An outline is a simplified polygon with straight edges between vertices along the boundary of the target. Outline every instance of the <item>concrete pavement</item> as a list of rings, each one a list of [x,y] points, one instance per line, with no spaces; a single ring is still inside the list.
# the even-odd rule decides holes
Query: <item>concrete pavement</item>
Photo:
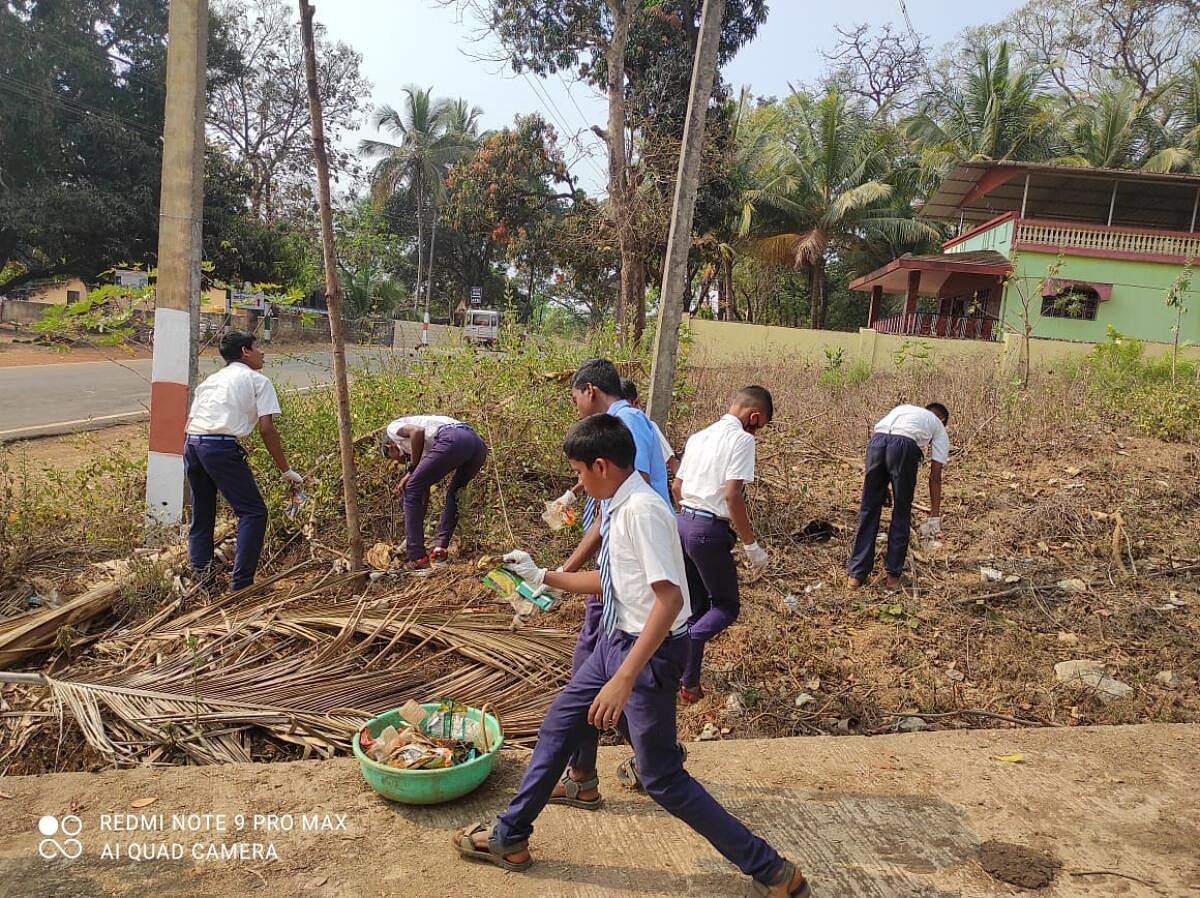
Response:
[[[508,754],[486,785],[463,801],[416,809],[384,802],[364,784],[353,759],[0,778],[0,896],[200,896],[291,895],[330,898],[493,896],[500,898],[627,898],[744,895],[747,882],[708,845],[645,798],[617,787],[613,771],[626,748],[602,748],[599,766],[608,806],[598,813],[550,806],[539,820],[532,844],[536,864],[527,874],[507,874],[493,867],[459,860],[449,844],[450,832],[500,811],[518,783],[525,755]],[[708,742],[691,744],[688,769],[728,807],[807,871],[818,898],[989,898],[1028,894],[984,872],[979,847],[990,839],[1011,844],[1059,865],[1051,884],[1035,893],[1046,898],[1186,898],[1200,896],[1200,725],[1147,726],[940,732],[891,736]],[[52,844],[40,855],[39,817],[78,816],[82,857],[66,861]],[[163,816],[157,829],[118,833],[101,815]],[[176,822],[173,815],[224,815]],[[1015,862],[1007,872],[1020,875],[1029,865]]]
[[[46,436],[147,419],[149,409],[151,362],[150,358],[113,361],[69,363],[6,368],[0,368],[0,442]],[[328,352],[281,352],[268,347],[265,371],[280,391],[332,382],[332,355]],[[346,361],[354,369],[394,357],[389,349],[348,348]],[[209,355],[200,360],[201,378],[218,369],[221,359]]]

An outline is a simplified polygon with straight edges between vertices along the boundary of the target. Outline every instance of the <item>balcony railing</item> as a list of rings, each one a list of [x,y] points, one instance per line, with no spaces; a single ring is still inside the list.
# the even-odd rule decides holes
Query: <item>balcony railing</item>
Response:
[[[1119,254],[1123,256],[1168,258],[1181,261],[1200,258],[1200,233],[1125,229],[1035,220],[1017,220],[1014,241],[1018,247],[1029,245],[1079,251],[1085,255],[1090,251],[1100,254]]]
[[[912,313],[875,321],[873,327],[875,332],[911,336],[925,336],[958,339],[998,341],[1002,334],[997,319],[989,316],[955,316],[932,313]]]

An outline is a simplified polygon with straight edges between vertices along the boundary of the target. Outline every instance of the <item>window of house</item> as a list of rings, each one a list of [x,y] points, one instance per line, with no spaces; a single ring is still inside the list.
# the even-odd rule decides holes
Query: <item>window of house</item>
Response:
[[[77,302],[81,299],[80,291],[74,290],[67,290],[66,293],[67,303],[73,303]]]
[[[1096,321],[1099,298],[1095,291],[1075,289],[1064,290],[1053,296],[1042,297],[1041,314],[1044,317]]]

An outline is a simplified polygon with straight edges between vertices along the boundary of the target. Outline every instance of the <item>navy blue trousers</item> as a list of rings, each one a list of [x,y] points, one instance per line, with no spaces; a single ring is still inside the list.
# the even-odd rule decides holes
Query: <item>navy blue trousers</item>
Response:
[[[767,882],[779,871],[782,860],[778,852],[725,809],[684,768],[677,744],[676,695],[691,646],[687,635],[666,639],[638,676],[622,718],[634,750],[639,777],[647,794],[668,812],[685,822],[745,874]],[[540,728],[537,743],[516,797],[497,819],[494,834],[502,845],[511,846],[532,835],[534,821],[545,807],[572,751],[591,727],[587,720],[588,709],[602,688],[617,671],[637,638],[619,631],[607,636],[601,635],[594,650],[551,705]]]
[[[236,590],[251,585],[259,561],[266,532],[267,510],[248,463],[246,451],[234,440],[201,441],[189,436],[185,446],[184,462],[192,498],[192,520],[188,540],[189,556],[193,569],[199,572],[208,568],[213,558],[213,545],[218,491],[226,500],[238,518],[236,552],[232,576],[232,588]]]
[[[872,435],[867,448],[864,482],[856,531],[852,545],[848,568],[849,576],[865,581],[874,567],[876,542],[881,514],[889,483],[892,489],[893,503],[887,545],[885,567],[888,573],[898,575],[902,572],[909,545],[913,500],[922,453],[916,442],[905,436],[877,433]]]
[[[586,597],[584,605],[584,617],[574,650],[572,665],[572,675],[576,674],[584,665],[594,652],[600,638],[600,627],[602,615],[602,603],[598,595],[593,594]],[[581,772],[595,772],[599,740],[599,731],[592,727],[587,727],[569,762],[570,767]]]
[[[677,518],[684,558],[692,611],[689,625],[691,656],[682,678],[682,685],[690,689],[696,689],[700,684],[705,643],[714,638],[735,622],[741,612],[736,562],[731,551],[736,540],[728,521],[690,514],[686,509],[680,511]]]
[[[407,557],[410,561],[422,558],[427,554],[424,537],[424,521],[431,487],[452,472],[455,472],[446,492],[445,502],[434,540],[435,547],[444,549],[448,547],[458,522],[458,494],[481,470],[486,460],[487,448],[482,439],[469,426],[443,426],[438,432],[431,446],[427,446],[420,460],[406,483],[403,496]]]

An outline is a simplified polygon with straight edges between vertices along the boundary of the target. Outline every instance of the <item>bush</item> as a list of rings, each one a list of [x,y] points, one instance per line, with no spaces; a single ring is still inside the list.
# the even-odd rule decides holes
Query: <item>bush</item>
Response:
[[[1123,422],[1137,430],[1166,440],[1179,441],[1200,438],[1200,384],[1195,363],[1185,359],[1175,362],[1169,354],[1147,361],[1143,343],[1138,339],[1124,336],[1109,326],[1107,341],[1096,346],[1088,360],[1092,395],[1110,412],[1121,417]]]

